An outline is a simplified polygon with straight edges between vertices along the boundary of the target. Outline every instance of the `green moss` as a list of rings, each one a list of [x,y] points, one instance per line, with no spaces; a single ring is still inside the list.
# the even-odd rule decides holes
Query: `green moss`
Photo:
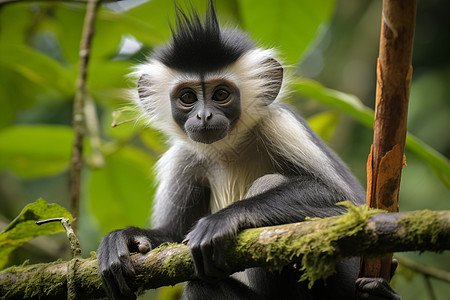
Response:
[[[316,280],[327,278],[335,272],[335,265],[338,259],[336,254],[340,251],[337,245],[337,241],[344,238],[356,235],[361,231],[365,230],[367,224],[371,216],[382,211],[370,209],[365,206],[357,207],[347,201],[339,203],[339,205],[347,206],[348,212],[337,218],[329,227],[319,230],[313,230],[312,232],[294,240],[289,236],[284,237],[277,242],[278,248],[270,249],[272,254],[267,258],[271,263],[271,269],[279,270],[294,257],[301,257],[301,266],[300,270],[303,271],[300,281],[308,280],[310,289]],[[288,257],[280,253],[291,254]],[[278,259],[283,256],[282,260]]]
[[[59,293],[61,288],[65,289],[65,273],[58,276],[45,271],[48,267],[60,264],[60,260],[56,261],[56,262],[48,264],[40,264],[29,266],[19,266],[6,269],[4,271],[12,276],[16,275],[19,277],[28,272],[33,273],[33,276],[28,276],[26,280],[14,281],[13,280],[12,287],[7,290],[5,297],[9,297],[14,298],[14,293],[19,293],[25,297],[23,298],[32,298],[41,295],[55,295]]]
[[[436,223],[436,216],[435,212],[428,210],[421,210],[412,212],[405,217],[395,223],[406,227],[408,231],[413,234],[408,234],[405,238],[405,242],[416,242],[420,244],[431,242],[432,244],[436,244],[438,242],[439,234],[442,231],[438,221]]]
[[[146,265],[150,267],[149,269],[154,270],[159,273],[160,272],[167,273],[169,277],[179,276],[182,270],[180,270],[180,266],[186,266],[192,265],[192,259],[186,245],[186,251],[180,251],[180,244],[174,243],[164,243],[159,246],[151,251],[154,255],[149,256],[146,261]],[[160,267],[156,269],[155,266],[157,266],[160,265]],[[162,258],[160,254],[164,256]]]
[[[177,251],[179,252],[175,255],[168,255],[166,259],[163,262],[163,267],[170,277],[173,277],[181,273],[180,266],[192,266],[192,258],[189,251],[185,251],[183,252]],[[178,244],[169,244],[171,243],[164,245],[164,248],[161,250],[170,250],[170,248],[177,247],[180,245]]]
[[[96,264],[93,264],[89,265],[84,265],[83,268],[82,273],[83,271],[83,276],[76,276],[76,279],[80,281],[76,285],[82,288],[93,286],[95,287],[92,289],[101,289],[102,285],[101,277],[98,273],[98,265]]]

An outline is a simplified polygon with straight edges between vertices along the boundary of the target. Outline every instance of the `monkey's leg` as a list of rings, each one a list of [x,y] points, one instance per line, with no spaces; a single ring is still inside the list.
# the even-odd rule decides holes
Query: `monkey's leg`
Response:
[[[255,300],[260,299],[255,292],[251,290],[248,286],[233,278],[230,277],[219,281],[220,282],[215,283],[210,283],[200,280],[195,280],[188,282],[184,290],[183,297],[184,300],[195,300],[199,299],[208,300],[239,300],[237,299],[246,300]]]
[[[288,180],[288,178],[280,174],[267,174],[255,180],[252,184],[245,196],[245,198],[249,198],[254,196],[265,192],[282,184]]]

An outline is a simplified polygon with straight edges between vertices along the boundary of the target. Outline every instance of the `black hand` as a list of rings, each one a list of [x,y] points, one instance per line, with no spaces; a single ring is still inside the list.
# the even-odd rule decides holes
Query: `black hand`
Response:
[[[230,274],[229,267],[226,262],[226,258],[224,246],[224,242],[234,237],[237,233],[238,229],[236,223],[230,222],[224,217],[219,214],[214,214],[200,219],[194,227],[192,231],[188,234],[186,239],[192,255],[197,276],[201,279],[210,282],[214,282],[221,278],[224,278]]]
[[[143,253],[147,252],[151,249],[151,245],[150,241],[146,235],[147,231],[134,227],[130,227],[121,230],[117,230],[109,233],[104,237],[98,250],[98,259],[99,269],[104,285],[109,297],[115,299],[137,299],[127,282],[134,278],[135,272],[130,259],[130,252],[139,252]]]
[[[401,300],[400,296],[390,285],[384,278],[369,278],[365,277],[363,278],[358,278],[356,281],[356,285],[357,299],[362,300]]]

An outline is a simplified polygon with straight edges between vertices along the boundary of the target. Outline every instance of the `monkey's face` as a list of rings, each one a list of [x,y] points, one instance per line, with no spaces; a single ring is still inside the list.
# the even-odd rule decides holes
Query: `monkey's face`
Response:
[[[241,114],[241,107],[239,90],[235,84],[228,80],[224,79],[213,79],[204,81],[188,81],[177,84],[170,94],[172,115],[175,121],[191,140],[202,143],[209,144],[224,138],[233,129]]]

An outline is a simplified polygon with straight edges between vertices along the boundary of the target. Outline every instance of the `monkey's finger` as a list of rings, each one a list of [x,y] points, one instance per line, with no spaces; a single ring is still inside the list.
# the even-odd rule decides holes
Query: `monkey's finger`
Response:
[[[116,270],[119,274],[123,274],[123,276],[130,277],[134,277],[135,275],[135,271],[133,266],[131,262],[129,249],[125,243],[118,243],[117,246],[117,251],[118,259],[119,261],[114,263],[111,268]]]
[[[102,273],[102,277],[103,283],[107,292],[108,296],[113,299],[135,300],[137,298],[128,286],[121,272],[117,272],[116,270],[111,269]]]
[[[359,295],[359,299],[368,299],[373,300],[380,299],[401,300],[401,297],[398,295],[384,278],[358,278],[355,283],[357,290],[357,294]]]
[[[199,246],[195,245],[189,245],[190,247],[191,254],[193,261],[195,272],[198,277],[202,279],[205,277],[204,272],[203,261],[202,254],[200,250]]]
[[[135,295],[128,285],[126,281],[124,276],[121,273],[120,275],[116,275],[115,280],[116,278],[118,288],[120,293],[121,297],[120,299],[124,298],[125,299],[136,299],[136,297]]]
[[[391,266],[390,280],[391,279],[392,279],[396,272],[398,265],[398,260],[396,259],[392,259]]]
[[[133,278],[135,275],[135,271],[130,258],[129,254],[125,255],[127,256],[121,256],[119,257],[120,263],[118,272],[119,272],[128,278]]]
[[[111,265],[109,269],[107,274],[109,277],[108,283],[116,298],[135,299],[134,293],[132,291],[129,287],[127,283],[126,278],[133,278],[135,273],[128,255],[127,257],[124,256],[119,256],[120,263],[116,263]],[[118,294],[121,297],[117,297]]]
[[[135,238],[135,241],[138,252],[144,254],[150,251],[152,247],[151,246],[150,241],[145,237],[139,237]]]
[[[386,300],[386,298],[384,298],[368,294],[369,293],[358,293],[357,295],[357,299],[360,300]]]
[[[231,269],[228,264],[226,260],[226,254],[223,247],[222,247],[215,245],[213,248],[213,260],[216,266],[223,271],[226,276],[230,274],[231,273]]]
[[[205,275],[213,279],[224,278],[229,274],[227,274],[222,270],[217,267],[213,259],[213,243],[209,242],[202,246],[202,251],[203,263]]]

